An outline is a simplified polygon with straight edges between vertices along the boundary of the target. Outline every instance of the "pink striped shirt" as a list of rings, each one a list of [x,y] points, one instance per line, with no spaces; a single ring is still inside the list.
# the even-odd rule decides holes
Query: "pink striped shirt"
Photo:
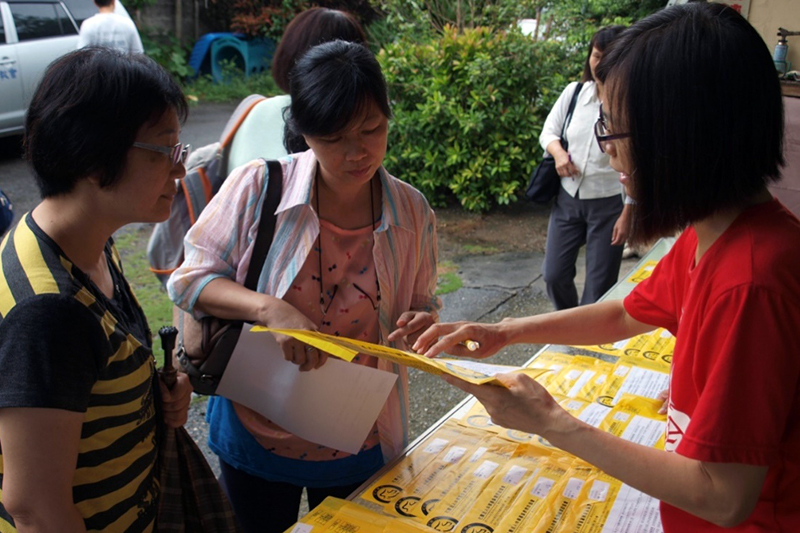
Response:
[[[407,310],[428,311],[436,316],[442,304],[435,295],[437,255],[435,216],[421,193],[409,185],[394,178],[381,167],[380,174],[383,194],[381,222],[374,232],[373,260],[382,295],[378,311],[378,322],[381,338],[385,339],[394,328],[399,316]],[[253,247],[267,182],[264,161],[256,160],[234,170],[185,238],[185,261],[172,275],[168,284],[169,297],[179,306],[200,316],[193,308],[201,291],[213,279],[225,277],[243,284]],[[317,161],[311,150],[283,158],[283,195],[277,211],[277,225],[274,239],[259,280],[257,291],[284,299],[312,250],[319,232],[319,220],[310,202]],[[378,367],[401,376],[377,421],[382,450],[387,461],[399,454],[408,444],[408,383],[407,368],[379,360]],[[403,350],[407,346],[394,345]]]

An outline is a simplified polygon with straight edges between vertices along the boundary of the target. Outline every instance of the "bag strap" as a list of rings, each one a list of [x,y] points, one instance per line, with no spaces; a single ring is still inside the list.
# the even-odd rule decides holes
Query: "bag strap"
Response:
[[[571,121],[572,116],[580,93],[582,88],[583,83],[579,82],[576,86],[575,90],[572,96],[565,119],[563,126],[562,124],[561,139],[563,140],[565,139],[566,131]]]
[[[268,171],[267,179],[268,181],[266,194],[263,202],[261,215],[255,243],[244,285],[248,289],[255,291],[261,271],[273,240],[277,218],[276,212],[282,196],[282,186],[283,176],[281,163],[274,160],[268,160],[265,167]]]

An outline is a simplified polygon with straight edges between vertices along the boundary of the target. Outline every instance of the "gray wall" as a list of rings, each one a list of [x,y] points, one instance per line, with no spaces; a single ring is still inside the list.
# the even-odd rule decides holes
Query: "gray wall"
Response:
[[[183,44],[192,44],[200,36],[212,30],[203,21],[201,15],[206,0],[179,0],[182,13],[180,27],[176,29],[176,0],[158,0],[155,4],[144,8],[138,13],[131,12],[131,16],[135,18],[138,26],[146,29],[151,33],[173,35],[177,37],[179,28]]]

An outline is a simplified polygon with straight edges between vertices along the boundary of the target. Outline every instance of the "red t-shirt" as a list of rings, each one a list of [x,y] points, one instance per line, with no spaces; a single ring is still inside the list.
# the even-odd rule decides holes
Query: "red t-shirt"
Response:
[[[623,303],[628,313],[638,321],[669,329],[677,337],[672,368],[666,449],[700,461],[768,466],[768,473],[753,514],[733,532],[800,532],[800,221],[775,200],[744,211],[695,265],[697,238],[692,227],[686,230],[656,268],[650,278],[640,283]],[[715,532],[723,529],[662,502],[661,511],[665,532]]]

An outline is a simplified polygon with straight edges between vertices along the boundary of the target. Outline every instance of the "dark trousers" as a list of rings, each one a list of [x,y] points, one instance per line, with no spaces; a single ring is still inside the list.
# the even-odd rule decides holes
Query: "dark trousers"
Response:
[[[287,483],[268,481],[235,468],[220,459],[220,483],[231,503],[242,531],[246,533],[282,533],[297,521],[303,487]],[[309,509],[313,509],[328,496],[332,496],[344,499],[356,490],[363,482],[350,485],[325,488],[307,488]]]
[[[575,282],[577,257],[581,246],[586,245],[586,279],[580,305],[594,303],[617,282],[624,246],[611,246],[614,225],[622,212],[623,206],[621,195],[606,198],[583,200],[571,196],[561,187],[552,209],[549,221],[543,275],[548,295],[556,310],[576,307],[579,303]]]

